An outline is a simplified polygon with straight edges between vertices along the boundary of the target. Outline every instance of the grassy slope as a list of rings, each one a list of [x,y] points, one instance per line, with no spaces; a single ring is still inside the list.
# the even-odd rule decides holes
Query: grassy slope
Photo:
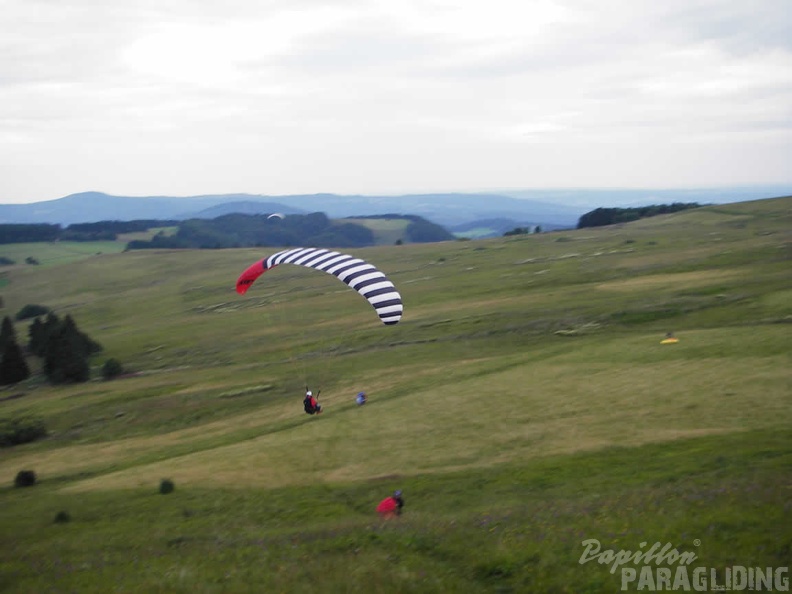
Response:
[[[117,254],[123,252],[128,242],[134,240],[149,240],[156,234],[161,232],[167,235],[175,233],[176,227],[151,228],[147,231],[122,234],[114,241],[82,242],[72,242],[68,241],[7,244],[0,245],[0,255],[13,260],[18,268],[32,266],[25,263],[26,258],[30,257],[36,259],[42,267],[58,266],[69,263],[78,262],[91,257],[104,254]],[[6,267],[0,270],[10,270]]]
[[[363,226],[368,228],[373,232],[376,245],[393,245],[399,240],[405,241],[405,231],[410,222],[408,219],[378,219],[374,218],[364,219],[339,219],[338,222],[347,222]]]
[[[116,254],[123,251],[126,244],[118,241],[101,241],[99,242],[47,242],[6,244],[0,245],[0,255],[13,260],[16,267],[25,267],[32,266],[25,263],[26,258],[30,257],[36,259],[41,267],[59,266],[65,264],[83,260],[89,257],[104,254]],[[10,270],[7,266],[1,270]]]
[[[316,579],[329,591],[371,592],[504,591],[615,591],[620,578],[597,564],[578,565],[583,538],[599,538],[605,548],[637,548],[642,541],[672,542],[681,551],[695,549],[703,566],[788,564],[792,542],[787,501],[792,481],[789,325],[792,296],[789,269],[792,198],[701,209],[609,228],[480,241],[373,248],[355,251],[387,272],[403,294],[406,315],[396,327],[383,327],[360,298],[329,276],[285,265],[268,273],[242,298],[232,291],[237,273],[267,252],[249,250],[106,254],[49,268],[19,267],[9,271],[2,299],[10,315],[27,303],[42,303],[73,315],[79,326],[138,375],[121,380],[52,389],[35,379],[5,391],[26,396],[0,403],[2,415],[31,410],[43,415],[54,434],[46,441],[0,452],[0,475],[10,484],[18,469],[35,469],[42,482],[32,490],[0,489],[0,547],[14,552],[0,561],[0,583],[12,591],[229,591],[314,591]],[[407,515],[384,525],[371,516],[377,501],[396,486],[407,493]],[[305,383],[321,389],[327,413],[313,419],[301,413],[300,392]],[[167,497],[155,492],[161,477],[173,478],[178,490]],[[371,395],[367,407],[357,409],[352,398],[362,388]],[[675,346],[658,344],[668,329],[681,339]],[[69,524],[51,523],[59,509],[74,516]]]

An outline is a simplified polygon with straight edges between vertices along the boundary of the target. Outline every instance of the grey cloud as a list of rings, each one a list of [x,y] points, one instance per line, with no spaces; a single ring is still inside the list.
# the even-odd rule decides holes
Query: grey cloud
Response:
[[[465,176],[485,185],[485,171],[496,171],[517,183],[525,178],[525,150],[532,150],[532,168],[549,184],[554,171],[569,172],[543,144],[551,142],[579,155],[575,178],[623,183],[625,172],[651,186],[658,178],[644,159],[622,166],[650,136],[655,150],[669,157],[661,181],[670,181],[675,167],[688,180],[722,170],[724,155],[762,155],[766,164],[784,160],[778,139],[791,138],[792,68],[789,0],[665,0],[657,3],[628,0],[557,0],[569,9],[547,27],[528,27],[525,36],[510,22],[501,36],[496,18],[480,36],[464,21],[457,37],[435,13],[432,23],[420,21],[421,3],[402,13],[396,0],[387,11],[377,12],[378,2],[308,0],[251,2],[247,0],[130,0],[121,4],[104,0],[5,0],[3,6],[13,25],[0,36],[0,132],[4,134],[3,159],[13,171],[37,167],[62,168],[61,181],[80,189],[84,168],[95,170],[94,154],[107,160],[100,172],[107,183],[129,183],[129,170],[112,168],[122,162],[153,172],[133,181],[158,193],[178,180],[183,193],[205,191],[203,169],[261,184],[251,190],[289,193],[304,180],[304,155],[313,155],[310,184],[318,191],[348,191],[336,181],[373,188],[391,178],[409,188],[431,155],[433,166],[420,181],[425,184],[465,183]],[[677,146],[695,138],[710,142],[710,148],[695,153],[702,171],[678,157]],[[171,31],[186,26],[199,60],[188,46],[180,55],[168,56]],[[184,176],[157,177],[161,163],[179,153]],[[268,46],[258,31],[277,31],[275,23],[287,23],[285,38]],[[761,170],[729,171],[735,179],[761,179],[771,167]],[[245,156],[262,155],[279,166],[265,172]],[[0,180],[0,200],[6,187],[25,187],[29,179]],[[224,54],[212,45],[219,37],[230,43]],[[376,156],[384,153],[401,155],[399,163]],[[324,12],[336,5],[347,10],[340,15]],[[81,139],[75,155],[62,151]],[[599,165],[586,163],[595,149]],[[528,149],[520,133],[531,137]],[[276,18],[285,9],[290,18]]]

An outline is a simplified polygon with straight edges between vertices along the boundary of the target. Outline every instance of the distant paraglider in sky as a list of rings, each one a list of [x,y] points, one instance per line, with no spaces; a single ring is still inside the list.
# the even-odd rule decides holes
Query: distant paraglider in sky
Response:
[[[276,219],[283,220],[286,216],[280,213],[271,213],[267,218],[268,220],[272,219]]]
[[[295,248],[278,252],[248,267],[239,277],[236,284],[236,292],[244,295],[258,277],[269,270],[281,264],[293,264],[319,270],[333,275],[363,296],[375,310],[382,322],[387,325],[398,324],[404,311],[401,296],[393,284],[383,273],[370,263],[350,255],[320,248]]]

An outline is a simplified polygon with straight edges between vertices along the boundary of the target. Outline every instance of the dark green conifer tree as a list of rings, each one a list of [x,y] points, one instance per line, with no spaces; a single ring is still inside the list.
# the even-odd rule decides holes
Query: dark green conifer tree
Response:
[[[100,352],[103,348],[99,344],[77,328],[76,324],[70,315],[66,315],[62,323],[64,330],[72,339],[75,346],[84,357]]]
[[[13,323],[10,317],[6,315],[3,319],[0,328],[0,354],[4,351],[6,345],[10,342],[16,342],[16,335]]]
[[[46,316],[43,322],[37,317],[29,329],[29,338],[30,336],[29,351],[39,357],[45,357],[48,342],[50,337],[61,324],[60,320],[56,314],[49,312]]]
[[[44,346],[44,324],[39,317],[36,317],[29,327],[28,330],[28,346],[29,352],[37,356],[43,356]]]
[[[84,351],[84,345],[72,322],[71,324],[60,324],[48,335],[45,348],[44,363],[44,371],[50,382],[56,384],[86,382],[90,376],[90,368],[87,355]]]
[[[23,354],[16,341],[12,339],[5,343],[0,361],[0,385],[8,385],[17,383],[30,377],[30,370]]]

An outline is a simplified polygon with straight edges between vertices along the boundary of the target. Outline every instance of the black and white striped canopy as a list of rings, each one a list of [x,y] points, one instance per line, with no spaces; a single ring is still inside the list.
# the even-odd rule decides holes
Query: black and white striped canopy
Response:
[[[292,264],[317,269],[337,277],[364,297],[374,308],[384,324],[391,325],[398,323],[403,313],[403,306],[401,297],[393,284],[383,273],[370,263],[350,255],[326,249],[312,248],[296,248],[278,252],[252,265],[241,274],[237,281],[236,290],[243,295],[261,274],[281,264]]]

